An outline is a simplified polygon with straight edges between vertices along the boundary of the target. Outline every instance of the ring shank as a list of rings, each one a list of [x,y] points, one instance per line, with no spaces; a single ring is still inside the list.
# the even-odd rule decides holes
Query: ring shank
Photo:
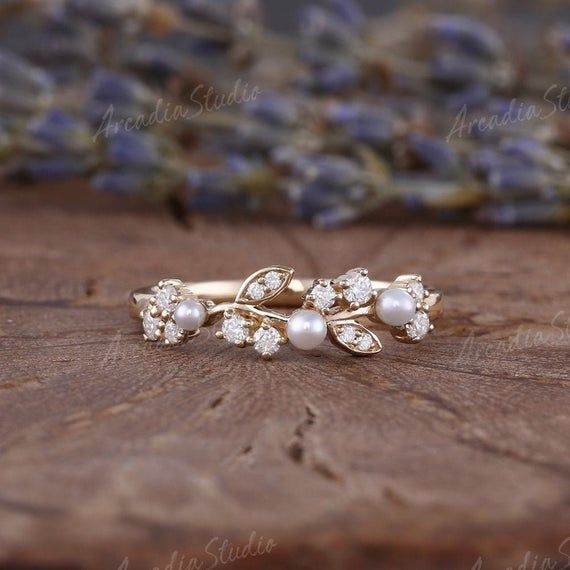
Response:
[[[222,280],[218,281],[190,282],[184,283],[197,297],[210,300],[215,303],[232,302],[235,298],[243,282],[239,280]],[[267,307],[296,308],[302,305],[304,292],[313,284],[314,279],[292,279],[287,289],[276,298],[264,303]],[[150,286],[132,291],[129,300],[129,308],[132,318],[139,318],[140,312],[146,305],[149,299],[155,292],[155,286]],[[429,307],[430,320],[434,320],[439,317],[442,311],[442,295],[440,291],[429,289],[429,295],[425,300]],[[372,280],[372,288],[380,291],[389,287],[392,282]]]

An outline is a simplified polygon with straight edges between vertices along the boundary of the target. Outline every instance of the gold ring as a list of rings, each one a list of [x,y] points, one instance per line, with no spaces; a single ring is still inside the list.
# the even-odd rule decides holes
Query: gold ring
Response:
[[[294,279],[294,269],[282,266],[272,266],[258,270],[243,281],[184,282],[178,279],[163,279],[156,285],[132,291],[129,301],[131,316],[142,319],[145,340],[168,346],[180,345],[199,334],[201,328],[222,323],[215,336],[239,347],[251,346],[265,358],[271,358],[286,342],[301,350],[313,350],[328,337],[334,344],[354,355],[370,355],[380,352],[382,345],[377,335],[359,321],[366,320],[371,327],[388,329],[398,342],[417,343],[433,330],[435,322],[443,313],[442,292],[424,286],[421,275],[401,275],[391,282],[371,280],[365,268],[355,268],[334,279]],[[282,310],[294,307],[293,312]]]

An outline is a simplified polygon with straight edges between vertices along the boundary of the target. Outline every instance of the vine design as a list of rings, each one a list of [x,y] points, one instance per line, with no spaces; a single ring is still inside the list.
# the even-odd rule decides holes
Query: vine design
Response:
[[[275,265],[258,270],[243,281],[233,302],[214,304],[211,300],[198,299],[183,281],[172,279],[163,280],[154,288],[155,292],[141,313],[145,339],[151,341],[158,341],[165,345],[180,344],[197,335],[199,331],[185,331],[175,321],[174,314],[177,304],[189,298],[203,304],[207,312],[207,318],[202,326],[210,326],[221,319],[221,326],[215,336],[239,347],[252,346],[263,358],[270,358],[285,344],[289,341],[287,327],[291,315],[267,307],[268,302],[278,305],[277,299],[289,289],[294,273],[292,268]],[[355,268],[334,279],[316,279],[303,295],[302,309],[319,313],[326,324],[327,337],[338,347],[354,355],[365,356],[375,354],[382,350],[380,339],[359,320],[365,318],[374,323],[383,323],[377,313],[376,304],[380,291],[374,289],[367,270],[363,268]],[[416,302],[416,313],[406,325],[389,327],[392,334],[398,341],[415,343],[434,327],[429,320],[427,298],[430,294],[425,290],[419,275],[400,275],[387,289],[404,289]]]

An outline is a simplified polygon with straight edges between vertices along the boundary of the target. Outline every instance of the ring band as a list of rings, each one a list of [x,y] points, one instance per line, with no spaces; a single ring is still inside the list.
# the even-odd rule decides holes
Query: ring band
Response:
[[[158,284],[132,291],[128,305],[132,317],[142,319],[145,340],[169,346],[182,344],[199,333],[201,328],[211,326],[221,321],[221,327],[216,336],[240,347],[251,345],[265,358],[271,357],[287,342],[300,349],[308,350],[318,347],[327,337],[336,345],[354,355],[369,355],[379,353],[382,346],[376,334],[359,321],[366,319],[371,327],[388,329],[397,341],[416,344],[434,329],[434,323],[443,313],[442,292],[424,286],[420,274],[399,275],[394,281],[371,281],[365,268],[355,268],[334,279],[293,279],[294,269],[282,266],[271,266],[255,272],[244,281],[222,281],[186,282],[176,279],[163,279]],[[274,309],[296,308],[292,313]]]

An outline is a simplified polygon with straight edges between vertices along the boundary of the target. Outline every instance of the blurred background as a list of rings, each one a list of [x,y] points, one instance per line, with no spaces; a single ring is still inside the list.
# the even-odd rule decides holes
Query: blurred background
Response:
[[[477,1],[465,2],[419,2],[327,0],[316,2],[265,0],[2,0],[0,7],[0,176],[21,186],[69,179],[83,182],[77,191],[110,193],[166,205],[181,218],[197,214],[297,220],[327,229],[353,223],[388,223],[405,220],[498,225],[565,225],[570,221],[569,151],[570,147],[570,43],[569,8],[566,2]]]

